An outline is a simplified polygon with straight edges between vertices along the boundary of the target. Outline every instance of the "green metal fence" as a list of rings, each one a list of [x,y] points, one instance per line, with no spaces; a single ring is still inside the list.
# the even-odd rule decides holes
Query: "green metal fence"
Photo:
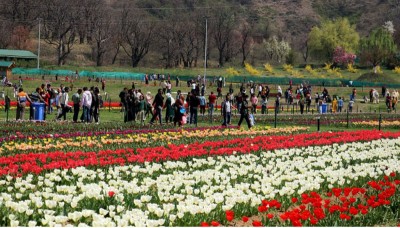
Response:
[[[255,83],[282,85],[287,85],[291,81],[293,85],[306,84],[317,86],[335,87],[340,86],[369,87],[380,87],[385,86],[389,88],[400,88],[400,84],[395,84],[390,82],[384,83],[353,81],[346,79],[326,79],[304,78],[295,78],[287,76],[285,77],[257,76],[230,76],[225,78],[226,83],[240,83],[244,82],[246,83],[251,81]],[[125,72],[99,72],[81,71],[78,76],[82,77],[103,78],[109,79],[128,80],[143,80],[145,73]],[[50,70],[42,69],[20,68],[14,68],[11,72],[15,75],[44,76],[48,75],[69,76],[75,76],[75,72],[70,70]],[[197,76],[179,76],[180,81],[186,81],[197,78]],[[210,81],[217,80],[220,76],[207,76],[207,80]],[[174,75],[171,79],[175,79]]]
[[[85,77],[100,78],[113,79],[136,80],[142,80],[144,76],[144,73],[122,72],[100,72],[80,71],[82,72],[78,72],[79,77]],[[18,68],[14,68],[12,71],[13,75],[27,75],[35,77],[51,75],[58,76],[72,76],[70,77],[76,76],[76,72],[75,71],[67,70],[56,70],[36,69]]]

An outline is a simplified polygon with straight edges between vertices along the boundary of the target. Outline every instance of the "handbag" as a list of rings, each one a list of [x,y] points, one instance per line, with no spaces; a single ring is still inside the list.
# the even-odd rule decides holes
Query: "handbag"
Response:
[[[249,114],[250,125],[253,126],[255,125],[255,120],[253,114]]]
[[[187,113],[186,112],[186,109],[183,107],[180,108],[180,113],[183,114]]]

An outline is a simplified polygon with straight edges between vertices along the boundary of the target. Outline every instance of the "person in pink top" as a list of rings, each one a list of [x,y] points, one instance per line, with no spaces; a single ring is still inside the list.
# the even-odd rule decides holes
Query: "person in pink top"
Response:
[[[213,115],[215,102],[217,98],[215,94],[212,91],[208,98],[209,102],[209,111],[208,109],[210,119],[212,123],[213,119],[212,117]]]
[[[254,114],[256,114],[256,110],[258,102],[258,99],[256,95],[254,94],[251,95],[252,112]]]

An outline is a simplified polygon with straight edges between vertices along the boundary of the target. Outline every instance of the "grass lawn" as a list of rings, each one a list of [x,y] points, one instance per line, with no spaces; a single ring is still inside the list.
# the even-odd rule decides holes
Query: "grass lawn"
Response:
[[[141,89],[144,94],[150,91],[154,97],[159,87],[159,82],[152,82],[147,86],[141,81],[107,79],[105,92],[101,92],[105,106],[101,111],[101,121],[106,122],[123,121],[123,114],[117,109],[108,109],[108,102],[119,102],[119,93],[124,87],[131,88],[134,81],[136,89]],[[42,77],[33,77],[27,78],[22,75],[24,91],[31,93],[43,83],[51,83],[54,89],[62,84],[69,87],[74,87],[70,93],[70,97],[76,92],[78,88],[96,86],[101,88],[101,83],[93,80],[90,83],[87,78],[82,78],[73,82],[66,82],[64,77],[59,76],[57,82],[54,76],[45,76],[43,81]],[[370,87],[357,87],[357,99],[359,99],[355,104],[353,108],[354,112],[386,112],[386,107],[382,98],[380,104],[360,103],[361,99],[365,96],[369,97]],[[326,78],[339,79],[348,78],[353,80],[369,70],[361,70],[357,73],[351,73],[346,70],[341,71],[342,76],[325,74],[323,69],[316,69],[317,74],[312,74],[303,69],[295,69],[295,71],[300,71],[301,77],[308,78]],[[175,75],[191,75],[194,77],[198,74],[204,75],[204,69],[199,68],[195,69],[160,69],[136,68],[134,72],[141,72],[150,73],[154,72]],[[353,88],[345,87],[328,87],[329,94],[340,96],[345,98],[345,108]],[[77,70],[108,71],[131,71],[133,68],[125,68],[103,67],[99,68],[87,67],[81,67]],[[186,87],[186,81],[181,81],[179,86],[175,88],[175,80],[171,80],[173,94],[180,90],[185,93],[190,92],[190,87]],[[400,81],[398,76],[393,71],[385,70],[384,73],[388,83],[396,83]],[[220,75],[227,76],[226,69],[217,68],[207,69],[207,75]],[[289,74],[280,67],[275,67],[273,77],[284,77]],[[3,86],[0,90],[9,95],[12,100],[16,100],[13,96],[13,88]],[[290,113],[292,109],[297,109],[297,106],[286,105],[282,98],[282,106],[285,113]],[[321,93],[323,86],[312,86],[312,97],[316,92]],[[213,91],[216,93],[216,85],[207,85],[206,95]],[[6,119],[6,115],[4,111],[4,107],[0,106],[0,120]],[[223,87],[222,94],[226,94],[228,90],[229,80],[229,75],[227,78],[227,87]],[[277,93],[277,85],[269,85],[272,93]],[[271,97],[268,103],[268,107],[273,107],[275,99]],[[9,113],[9,119],[15,119],[15,109]],[[239,91],[239,84],[234,83],[234,94]],[[18,76],[14,76],[10,79],[13,83],[18,81]],[[76,70],[71,66],[69,67],[63,67],[63,69]],[[284,91],[289,85],[280,85]],[[222,101],[221,97],[217,101],[219,105]],[[72,114],[68,114],[68,119],[72,119]],[[52,116],[47,120],[52,120],[56,118]],[[380,88],[374,88],[381,92]],[[314,108],[314,98],[312,105]]]

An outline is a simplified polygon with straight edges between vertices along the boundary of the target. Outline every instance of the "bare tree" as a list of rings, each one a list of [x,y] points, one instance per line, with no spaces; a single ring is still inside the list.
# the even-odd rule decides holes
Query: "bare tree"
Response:
[[[3,31],[1,32],[0,33],[0,48],[4,49],[5,48],[9,47],[9,46],[11,43],[11,37],[12,36],[8,35],[12,33],[12,23],[9,21],[4,20],[0,20],[0,31]]]
[[[177,56],[178,50],[177,52],[178,47],[176,33],[177,35],[178,23],[177,18],[175,17],[170,17],[168,23],[163,24],[159,24],[158,27],[160,32],[159,34],[159,38],[157,44],[157,49],[162,52],[161,53],[162,55],[161,60],[165,60],[165,66],[166,68],[170,68],[176,66],[177,62]]]
[[[307,63],[309,56],[309,51],[310,53],[308,43],[308,38],[306,38],[302,46],[301,50],[304,62]]]
[[[245,21],[242,21],[239,27],[238,32],[240,47],[240,52],[242,56],[242,66],[244,66],[248,56],[250,53],[252,49],[254,42],[252,37],[254,29],[254,21],[249,21],[243,20]]]
[[[70,54],[75,43],[76,33],[76,24],[74,12],[74,5],[72,1],[56,0],[45,0],[42,18],[43,18],[44,41],[51,45],[56,49],[57,53],[57,63],[59,66],[64,64],[69,54]]]
[[[98,19],[104,16],[104,10],[105,4],[104,0],[85,0],[80,2],[77,13],[77,18],[79,22],[77,25],[77,29],[79,36],[79,43],[84,44],[85,38],[89,44],[92,40],[93,33],[96,28],[95,28],[98,24]]]
[[[192,67],[195,60],[198,55],[200,43],[199,36],[197,32],[196,31],[194,23],[186,21],[185,23],[180,23],[179,28],[177,31],[176,35],[179,49],[179,56],[183,63],[184,67]]]
[[[121,49],[122,43],[122,38],[119,36],[114,36],[111,38],[111,42],[113,47],[113,51],[114,51],[111,63],[112,65],[115,64],[117,58]]]
[[[112,41],[111,39],[113,35],[118,37],[118,31],[114,31],[117,29],[113,26],[114,23],[111,18],[111,17],[107,12],[107,10],[102,10],[101,12],[98,16],[94,21],[94,25],[93,27],[94,29],[91,36],[93,36],[94,40],[93,44],[92,45],[92,51],[93,51],[96,63],[96,66],[101,66],[103,62],[103,58],[106,52],[109,51]]]
[[[17,49],[29,49],[29,48],[31,45],[30,39],[29,38],[30,34],[30,30],[28,26],[19,25],[15,27],[14,27],[11,38],[11,46]]]
[[[148,21],[143,20],[141,16],[137,14],[133,15],[129,15],[131,11],[124,10],[122,14],[122,18],[121,22],[123,27],[122,34],[123,42],[122,47],[127,55],[130,57],[132,67],[137,67],[140,61],[145,57],[148,52],[153,39],[154,22]]]
[[[224,63],[224,57],[226,50],[229,45],[229,42],[231,42],[231,38],[234,26],[234,16],[231,11],[224,8],[219,8],[217,7],[213,14],[212,27],[212,33],[217,50],[218,48],[219,57],[218,61],[220,66],[222,67]]]
[[[30,0],[7,0],[9,1],[5,1],[5,3],[1,5],[0,9],[0,13],[4,18],[12,21],[14,25],[15,26],[19,25],[28,26],[30,30],[36,23],[35,19],[36,19],[39,13],[38,7],[36,6],[39,6],[41,2],[40,1]]]

